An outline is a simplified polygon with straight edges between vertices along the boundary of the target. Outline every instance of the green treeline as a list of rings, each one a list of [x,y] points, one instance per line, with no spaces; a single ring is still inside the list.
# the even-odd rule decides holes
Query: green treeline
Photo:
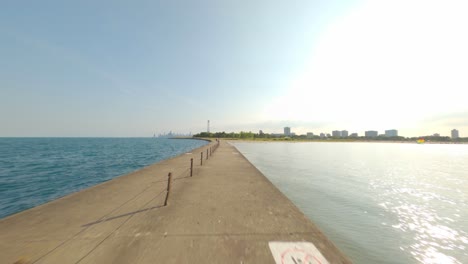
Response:
[[[259,134],[260,133],[246,132],[242,131],[238,133],[232,132],[228,133],[224,132],[218,132],[212,133],[204,132],[194,135],[194,137],[209,138],[218,138],[241,139],[247,139],[254,140],[258,139],[285,140],[307,141],[311,140],[315,141],[319,140],[348,141],[410,141],[416,141],[419,139],[423,139],[427,142],[468,142],[468,137],[462,138],[452,139],[446,136],[433,136],[411,137],[404,137],[400,136],[394,137],[390,137],[380,136],[371,138],[369,137],[348,137],[344,138],[336,137],[327,137],[321,138],[320,136],[316,135],[309,137],[305,135],[294,135],[287,137],[283,135],[265,134],[267,133]]]
[[[231,133],[227,133],[223,131],[224,132],[220,132],[212,133],[204,132],[194,135],[194,137],[214,138],[230,138],[237,139],[235,138],[250,139],[259,138],[259,136],[261,135],[250,132],[245,132],[241,131],[240,133],[236,133],[232,132]],[[265,135],[267,134],[262,134]]]

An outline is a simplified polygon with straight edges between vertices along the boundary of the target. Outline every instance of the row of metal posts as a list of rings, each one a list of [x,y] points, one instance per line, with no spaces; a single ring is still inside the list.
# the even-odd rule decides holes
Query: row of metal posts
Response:
[[[164,206],[167,206],[170,192],[171,186],[172,177],[172,173],[170,172],[169,171],[168,178],[168,182],[167,186],[166,197],[164,202]],[[217,138],[217,143],[206,150],[206,160],[208,160],[208,157],[212,155],[212,153],[216,150],[220,143],[218,139]],[[190,177],[193,177],[193,158],[191,158],[190,161]],[[200,166],[204,165],[203,164],[203,155],[204,151],[202,151],[201,154],[200,162]]]

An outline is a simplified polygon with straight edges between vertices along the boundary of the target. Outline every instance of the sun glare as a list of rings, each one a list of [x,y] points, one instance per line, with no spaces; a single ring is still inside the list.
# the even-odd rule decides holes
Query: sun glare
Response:
[[[321,35],[317,44],[313,48],[312,56],[303,72],[290,82],[284,95],[273,101],[265,110],[265,115],[272,120],[326,120],[341,123],[346,120],[364,124],[370,122],[374,125],[395,126],[407,126],[434,113],[462,111],[466,111],[466,98],[468,94],[468,80],[466,74],[468,70],[468,35],[464,33],[468,24],[468,12],[467,3],[462,1],[449,1],[445,2],[427,1],[370,1],[349,11],[346,15],[331,23]]]

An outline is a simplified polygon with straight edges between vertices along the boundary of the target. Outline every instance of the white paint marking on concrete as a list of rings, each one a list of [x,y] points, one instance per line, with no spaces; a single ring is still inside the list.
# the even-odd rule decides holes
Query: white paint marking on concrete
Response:
[[[330,264],[323,256],[313,243],[309,242],[292,242],[271,241],[269,244],[270,249],[275,260],[276,264]]]

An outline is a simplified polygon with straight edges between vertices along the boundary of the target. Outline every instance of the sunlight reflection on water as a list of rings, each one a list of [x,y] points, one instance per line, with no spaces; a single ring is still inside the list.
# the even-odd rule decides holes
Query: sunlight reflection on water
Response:
[[[426,145],[404,144],[352,143],[235,143],[236,147],[308,216],[314,222],[356,263],[468,263],[468,221],[468,174],[468,145]]]
[[[455,230],[449,226],[456,221],[460,221],[460,215],[455,213],[459,211],[459,207],[466,208],[465,195],[459,188],[454,189],[452,184],[443,184],[443,182],[459,184],[463,184],[463,180],[440,170],[431,170],[424,166],[416,168],[413,165],[412,169],[389,173],[380,179],[371,181],[370,185],[375,189],[379,199],[385,202],[380,204],[384,209],[398,216],[398,223],[391,226],[401,232],[408,233],[412,239],[411,243],[400,246],[401,250],[410,252],[411,255],[422,263],[463,263],[449,255],[449,251],[457,250],[464,251],[468,241],[468,234],[462,230]],[[441,216],[438,211],[442,212],[446,216]],[[437,210],[443,206],[443,210]]]
[[[380,199],[386,201],[378,204],[389,212],[398,216],[398,224],[391,225],[392,227],[406,233],[410,233],[413,238],[411,244],[400,246],[400,250],[407,251],[422,263],[463,263],[456,259],[445,253],[449,251],[457,250],[464,251],[468,241],[468,234],[461,230],[455,230],[448,226],[459,219],[461,215],[454,213],[449,217],[440,216],[435,209],[431,207],[431,203],[435,203],[442,204],[446,207],[452,207],[452,212],[459,211],[457,203],[450,198],[434,192],[435,190],[447,189],[440,186],[428,184],[423,184],[416,179],[413,181],[402,181],[403,187],[396,188],[396,183],[390,178],[387,179],[371,182],[371,186],[376,189]],[[455,195],[463,194],[457,188]],[[408,175],[405,179],[409,179]]]

